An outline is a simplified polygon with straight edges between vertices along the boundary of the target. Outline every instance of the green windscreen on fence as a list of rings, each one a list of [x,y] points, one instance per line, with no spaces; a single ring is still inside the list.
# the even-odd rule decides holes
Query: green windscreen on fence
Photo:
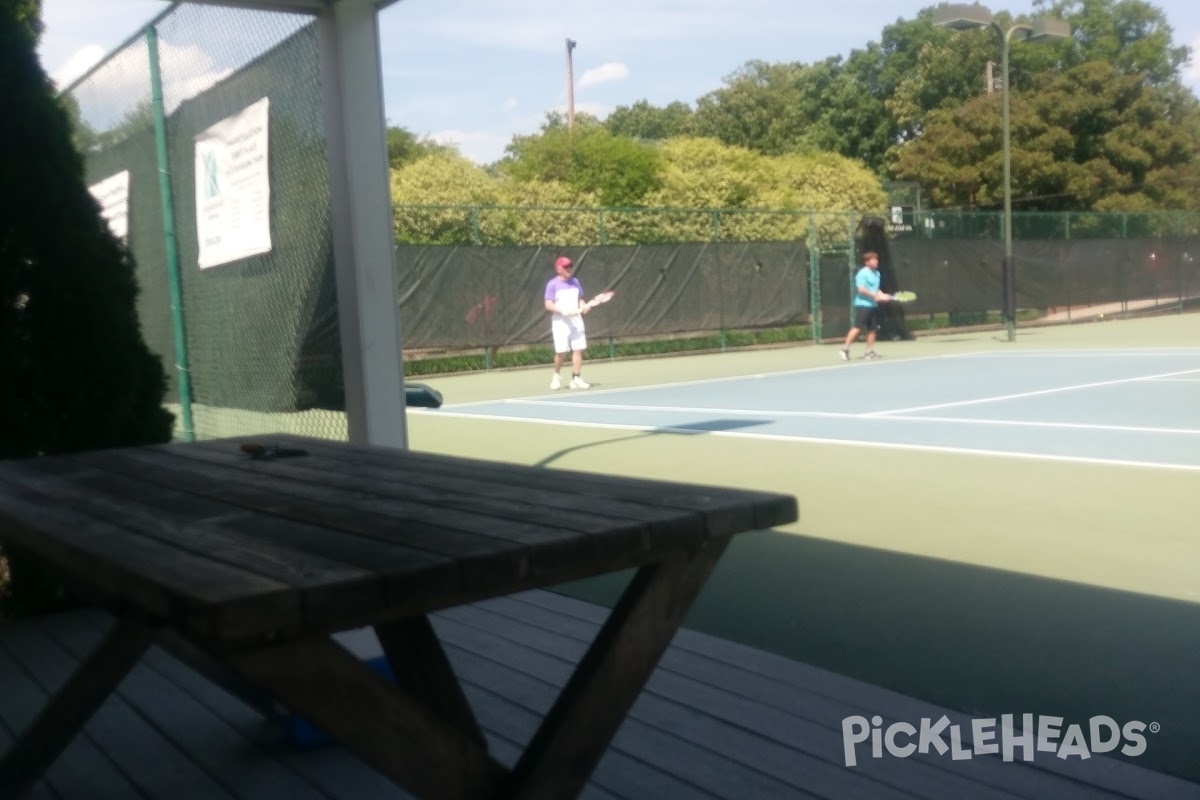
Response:
[[[1023,240],[1013,242],[1013,266],[1016,282],[1018,308],[1037,315],[1066,313],[1068,309],[1118,305],[1120,311],[1147,310],[1194,305],[1200,298],[1200,272],[1194,254],[1200,254],[1200,236],[1123,239]],[[1001,304],[1003,248],[1002,241],[911,238],[891,241],[889,249],[901,288],[916,291],[919,300],[905,310],[910,315],[947,314],[950,324],[969,325],[987,321],[987,314],[998,312]]]
[[[190,409],[194,418],[185,436],[209,437],[286,430],[317,436],[346,436],[319,50],[314,20],[305,15],[179,3],[64,93],[90,186],[128,175],[126,239],[137,265],[139,318],[144,337],[167,369],[171,410]],[[588,297],[611,288],[617,297],[587,317],[588,342],[615,357],[623,344],[683,349],[808,338],[839,339],[850,325],[851,281],[859,260],[855,238],[865,218],[857,212],[774,209],[456,207],[395,205],[397,299],[408,374],[491,366],[496,355],[543,358],[551,337],[542,298],[557,255],[571,256]],[[1200,300],[1200,214],[1014,213],[1013,265],[1022,321],[1117,305],[1122,311],[1185,309]],[[918,211],[888,235],[889,259],[900,286],[918,293],[906,316],[924,327],[997,323],[1001,305],[1004,217],[993,211]],[[269,247],[202,266],[197,190],[206,190],[198,137],[245,111],[266,106]]]
[[[298,378],[305,347],[336,351],[336,298],[326,281],[332,278],[330,208],[315,30],[310,24],[197,97],[185,101],[167,119],[171,171],[176,177],[176,218],[195,403],[208,407],[272,412],[296,410],[309,399]],[[269,99],[269,147],[271,251],[205,269],[198,268],[194,137],[207,127],[238,112],[265,97]],[[195,36],[183,15],[160,26],[161,41],[169,44],[177,33]]]
[[[337,408],[341,402],[340,346],[332,255],[327,159],[315,24],[309,16],[183,4],[160,17],[145,35],[133,41],[68,91],[67,102],[78,109],[77,139],[84,152],[89,185],[124,171],[128,173],[128,242],[137,265],[140,290],[138,309],[144,337],[163,361],[171,382],[168,403],[179,404],[186,379],[196,436],[204,437],[287,428],[312,435],[344,436],[345,416],[335,413],[296,414],[311,408]],[[264,99],[268,105],[267,140],[270,250],[201,268],[197,223],[197,136]],[[165,136],[166,164],[159,164],[154,127],[155,115],[161,115]],[[178,270],[181,306],[173,310],[169,290],[171,269]],[[185,334],[186,373],[177,364],[176,322]],[[154,103],[153,78],[156,69],[160,77],[161,103]],[[160,167],[169,177],[169,196],[160,191]],[[177,258],[172,265],[166,243],[173,238]]]
[[[549,320],[543,306],[544,286],[554,276],[553,263],[558,255],[569,255],[576,263],[575,273],[589,298],[607,289],[616,292],[615,299],[588,316],[587,328],[590,341],[806,324],[808,320],[808,255],[803,243],[791,242],[715,243],[659,245],[615,245],[581,248],[434,246],[400,246],[396,254],[400,309],[407,350],[526,345],[549,342]]]

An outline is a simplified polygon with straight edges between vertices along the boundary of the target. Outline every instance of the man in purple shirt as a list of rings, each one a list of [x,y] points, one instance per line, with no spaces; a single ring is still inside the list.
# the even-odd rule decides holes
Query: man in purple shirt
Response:
[[[551,330],[555,349],[554,364],[554,373],[550,386],[551,390],[558,390],[562,384],[560,374],[565,354],[570,351],[572,359],[572,377],[568,386],[573,389],[586,389],[591,387],[581,376],[583,353],[587,346],[584,322],[582,316],[589,310],[583,302],[583,289],[578,279],[572,275],[573,262],[563,255],[555,261],[556,276],[546,284],[544,295],[544,307],[551,315]]]

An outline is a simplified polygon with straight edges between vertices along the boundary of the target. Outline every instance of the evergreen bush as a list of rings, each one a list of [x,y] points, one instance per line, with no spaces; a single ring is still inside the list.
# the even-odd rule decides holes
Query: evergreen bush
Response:
[[[167,385],[161,361],[149,350],[142,336],[135,308],[137,290],[134,263],[125,245],[112,234],[85,182],[83,161],[72,142],[70,122],[36,56],[38,22],[28,4],[0,2],[0,92],[6,116],[0,133],[0,459],[14,459],[170,441],[174,417],[162,407]],[[18,552],[7,553],[11,575],[6,599],[9,613],[38,613],[71,603],[58,586]]]

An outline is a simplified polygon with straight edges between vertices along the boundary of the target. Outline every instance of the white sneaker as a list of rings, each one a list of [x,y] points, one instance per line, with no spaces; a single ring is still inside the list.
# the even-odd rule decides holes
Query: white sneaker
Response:
[[[571,380],[569,385],[571,389],[586,389],[590,388],[590,384],[585,381],[581,376],[574,376]]]
[[[839,350],[839,357],[844,361],[848,361],[850,358],[850,353],[848,348],[844,348]]]
[[[559,374],[555,374],[552,379],[550,383],[550,390],[559,390],[561,387],[561,379]]]

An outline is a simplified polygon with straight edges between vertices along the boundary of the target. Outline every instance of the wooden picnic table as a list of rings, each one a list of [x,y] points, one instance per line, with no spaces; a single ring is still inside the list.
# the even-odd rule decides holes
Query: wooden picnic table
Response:
[[[252,686],[309,720],[403,787],[423,798],[569,798],[581,791],[733,535],[796,521],[799,512],[792,496],[550,469],[283,435],[88,452],[75,455],[0,462],[0,539],[49,565],[72,590],[107,607],[117,620],[104,639],[0,760],[0,797],[16,797],[31,788],[152,643],[162,644],[208,675],[227,678],[226,686]],[[427,616],[435,610],[628,568],[638,570],[514,769],[496,762]],[[397,680],[390,682],[333,641],[333,633],[372,625]],[[263,446],[251,455],[240,446],[249,442]]]

